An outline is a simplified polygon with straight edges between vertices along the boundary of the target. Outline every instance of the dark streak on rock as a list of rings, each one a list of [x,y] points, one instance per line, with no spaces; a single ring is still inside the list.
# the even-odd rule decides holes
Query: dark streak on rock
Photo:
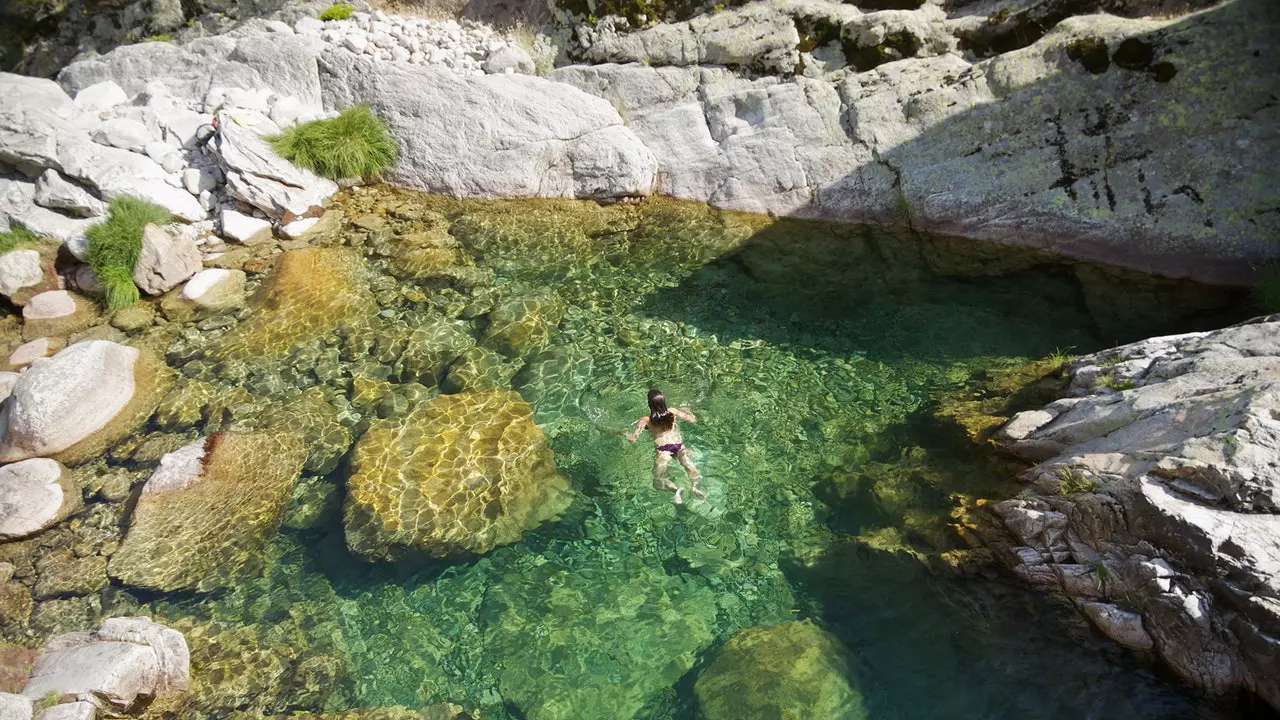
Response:
[[[1201,196],[1195,189],[1188,185],[1184,184],[1173,190],[1173,194],[1181,194],[1191,199],[1197,204],[1204,205],[1204,201]]]
[[[1047,142],[1054,147],[1058,162],[1060,173],[1060,177],[1049,187],[1054,188],[1063,188],[1072,201],[1078,201],[1077,194],[1073,186],[1078,179],[1074,169],[1067,155],[1066,149],[1068,141],[1062,125],[1062,116],[1060,110],[1054,117],[1046,120],[1045,122],[1052,124],[1054,129],[1054,137]]]

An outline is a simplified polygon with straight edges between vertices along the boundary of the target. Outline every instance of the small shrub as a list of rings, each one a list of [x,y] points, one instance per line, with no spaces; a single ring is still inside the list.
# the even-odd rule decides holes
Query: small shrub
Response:
[[[19,223],[11,221],[10,230],[0,233],[0,253],[9,251],[23,244],[35,243],[40,237]]]
[[[1060,467],[1054,472],[1059,481],[1059,494],[1065,496],[1076,494],[1092,492],[1096,489],[1096,482],[1079,469],[1072,467]]]
[[[87,230],[89,263],[103,285],[108,309],[115,310],[130,306],[139,300],[140,294],[131,276],[140,254],[143,229],[147,223],[162,224],[169,221],[170,213],[163,207],[134,197],[122,196],[110,202],[107,221]]]
[[[319,15],[319,19],[323,21],[338,20],[346,20],[352,15],[355,9],[352,5],[345,3],[335,3],[325,10]]]
[[[1119,391],[1123,391],[1135,388],[1133,380],[1121,378],[1119,379],[1110,374],[1104,374],[1097,377],[1096,384],[1098,387],[1109,388]]]
[[[36,704],[36,708],[40,710],[46,710],[58,704],[61,695],[55,690],[49,690]]]
[[[1051,372],[1057,372],[1061,370],[1072,357],[1068,352],[1072,348],[1068,348],[1067,351],[1060,349],[1056,349],[1046,357],[1048,367]]]
[[[397,156],[397,147],[383,122],[366,106],[360,105],[343,110],[336,118],[311,121],[297,125],[267,140],[278,154],[299,166],[333,180],[345,178],[371,178],[377,176],[394,163]]]
[[[1276,261],[1258,268],[1257,280],[1252,290],[1252,299],[1259,310],[1266,314],[1280,313],[1280,261]]]
[[[144,42],[172,42],[172,37],[168,34],[154,34],[156,35],[149,36],[143,39]]]

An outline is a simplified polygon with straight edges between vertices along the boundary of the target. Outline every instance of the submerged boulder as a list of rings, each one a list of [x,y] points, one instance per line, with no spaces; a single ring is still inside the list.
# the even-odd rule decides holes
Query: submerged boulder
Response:
[[[808,620],[740,630],[729,640],[709,666],[700,672],[694,690],[702,710],[709,720],[735,720],[739,718],[821,718],[833,720],[858,720],[868,717],[860,694],[850,687],[844,649],[839,640]]]
[[[0,412],[0,462],[11,462],[33,457],[50,457],[70,465],[78,464],[98,455],[141,426],[151,414],[172,382],[172,372],[151,352],[103,340],[92,340],[71,345],[50,358],[37,359],[16,381],[10,399]]]
[[[517,540],[523,532],[559,515],[570,501],[568,482],[557,473],[554,458],[539,427],[533,421],[533,408],[512,391],[490,391],[441,396],[413,407],[405,416],[374,423],[355,446],[344,511],[347,542],[352,551],[372,560],[391,560],[411,549],[439,557],[464,553],[482,553]]]
[[[222,359],[234,357],[272,357],[281,355],[296,344],[316,339],[338,328],[372,316],[377,312],[377,306],[363,278],[363,259],[352,250],[329,248],[302,248],[285,252],[279,256],[274,270],[251,300],[249,316],[207,351],[209,356]]]
[[[123,583],[162,590],[209,590],[224,586],[255,572],[265,542],[279,529],[282,513],[308,454],[299,438],[291,433],[216,433],[163,457],[158,468],[144,486],[131,517],[127,533],[109,566],[110,575]]]
[[[528,295],[509,298],[495,307],[490,316],[490,324],[485,336],[485,342],[509,357],[517,357],[540,350],[547,344],[551,331],[559,324],[565,313],[564,303],[551,290]]]
[[[34,295],[23,308],[23,337],[29,340],[49,336],[65,336],[93,325],[99,319],[96,307],[93,303],[80,296],[65,290],[51,290]]]

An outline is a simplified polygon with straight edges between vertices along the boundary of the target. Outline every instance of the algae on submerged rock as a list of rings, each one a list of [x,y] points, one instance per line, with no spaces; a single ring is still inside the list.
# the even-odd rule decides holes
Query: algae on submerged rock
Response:
[[[266,540],[277,531],[285,504],[306,458],[306,451],[298,437],[284,433],[226,433],[216,433],[165,457],[144,488],[129,521],[129,528],[110,564],[110,575],[123,583],[168,591],[183,589],[208,590],[230,584],[251,573]]]
[[[745,718],[822,718],[826,720],[862,720],[868,716],[860,694],[848,684],[849,671],[844,656],[846,651],[838,640],[808,619],[762,628],[742,629],[730,639],[709,666],[700,672],[694,690],[701,708],[709,720],[737,720]]]
[[[440,557],[464,553],[485,553],[497,546],[517,541],[524,531],[558,515],[570,503],[569,484],[556,471],[554,458],[533,418],[533,408],[513,392],[504,390],[441,396],[414,406],[405,416],[374,423],[355,446],[344,514],[348,546],[366,559],[391,560],[412,549]]]

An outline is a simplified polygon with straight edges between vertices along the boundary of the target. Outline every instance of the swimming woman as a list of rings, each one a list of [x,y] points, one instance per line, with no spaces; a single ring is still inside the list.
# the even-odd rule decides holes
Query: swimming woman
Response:
[[[696,417],[688,411],[677,408],[668,409],[662,392],[656,388],[651,388],[648,394],[649,414],[635,422],[633,431],[625,436],[634,444],[642,431],[647,428],[653,437],[656,452],[653,476],[654,489],[674,492],[673,504],[682,504],[681,489],[667,478],[667,469],[670,461],[674,456],[684,468],[691,481],[691,491],[695,496],[705,499],[707,494],[697,488],[702,478],[692,460],[690,450],[684,446],[680,431],[676,427],[676,418],[696,424]]]

